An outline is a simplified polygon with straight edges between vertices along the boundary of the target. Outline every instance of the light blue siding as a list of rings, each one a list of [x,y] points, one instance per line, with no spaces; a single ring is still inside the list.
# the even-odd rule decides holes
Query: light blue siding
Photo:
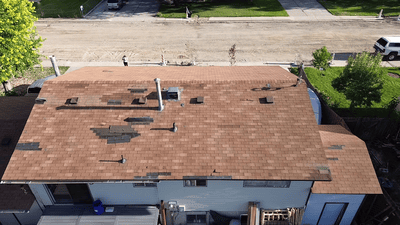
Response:
[[[20,222],[25,225],[36,225],[40,219],[41,215],[42,215],[42,211],[36,201],[34,201],[29,211],[29,213],[17,213],[15,214]]]
[[[153,205],[155,204],[159,204],[159,201],[157,188],[153,187],[133,187],[133,183],[125,183],[105,184],[99,183],[101,184],[94,184],[88,185],[94,200],[100,199],[104,204],[113,204],[117,205],[134,204],[149,204]]]
[[[292,181],[289,188],[257,188],[243,187],[243,181],[207,180],[207,187],[183,187],[183,181],[161,181],[158,186],[159,192],[159,199],[166,201],[177,201],[178,205],[185,205],[185,211],[206,211],[210,210],[221,211],[247,211],[248,203],[250,201],[260,202],[260,207],[266,209],[281,209],[289,207],[301,207],[305,206],[312,182],[310,181]]]
[[[43,208],[44,205],[53,205],[52,201],[49,196],[46,189],[45,184],[29,184],[29,186],[37,201],[39,205]]]
[[[325,203],[349,203],[346,210],[341,221],[340,225],[349,225],[352,221],[360,206],[363,200],[365,195],[354,195],[332,194],[311,194],[307,206],[303,219],[302,224],[305,225],[317,225],[318,220],[320,217]]]

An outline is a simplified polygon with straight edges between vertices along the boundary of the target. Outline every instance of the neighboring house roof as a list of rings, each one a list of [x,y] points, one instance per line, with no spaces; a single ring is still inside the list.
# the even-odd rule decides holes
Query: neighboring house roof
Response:
[[[56,75],[52,75],[45,77],[46,78],[39,79],[33,82],[28,88],[28,93],[32,93],[33,92],[38,93],[42,87],[45,81],[53,79],[57,77]],[[31,91],[34,89],[39,89],[36,91]]]
[[[35,105],[9,165],[4,176],[5,181],[95,181],[144,179],[155,176],[161,179],[182,179],[188,176],[207,176],[220,177],[227,176],[234,179],[287,180],[330,180],[330,174],[326,173],[328,166],[305,82],[294,88],[298,77],[279,67],[92,67],[78,70],[45,82],[38,97],[46,99],[45,103]],[[182,90],[181,101],[164,100],[165,110],[159,113],[154,78],[161,78],[161,88],[178,87]],[[130,128],[112,127],[133,124],[133,117],[150,117],[148,124],[134,125]],[[135,100],[143,96],[147,97],[147,103],[143,105],[135,104]],[[112,136],[115,132],[126,133],[118,138],[107,140],[107,136]],[[204,97],[204,104],[191,104],[199,96]],[[274,104],[264,104],[266,96],[273,96]],[[108,105],[108,100],[122,100],[121,105]],[[66,104],[72,97],[79,97],[76,105]],[[134,93],[129,89],[148,89],[143,93]],[[116,162],[121,159],[121,154],[127,160],[124,164]],[[176,133],[171,131],[174,121],[178,128]],[[267,84],[271,84],[271,90],[266,90]]]
[[[328,182],[315,182],[311,193],[336,194],[383,194],[379,183],[366,146],[364,142],[341,126],[339,125],[319,125],[322,142],[325,149],[326,156],[329,160],[329,165],[332,176],[332,181]]]
[[[35,97],[0,97],[0,179],[1,179],[20,136],[23,130],[35,101]],[[20,212],[29,210],[35,199],[28,186],[29,185],[10,185],[0,184],[0,212]]]

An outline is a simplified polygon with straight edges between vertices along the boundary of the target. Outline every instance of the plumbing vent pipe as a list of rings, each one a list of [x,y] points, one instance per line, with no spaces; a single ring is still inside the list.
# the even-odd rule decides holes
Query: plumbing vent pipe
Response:
[[[61,76],[56,60],[56,57],[53,55],[48,57],[50,58],[50,59],[54,70],[56,75],[56,77]]]
[[[160,80],[161,79],[157,78],[153,81],[155,81],[157,90],[158,102],[159,102],[159,106],[158,110],[161,112],[162,110],[163,112],[164,106],[162,103],[162,98],[160,84]]]

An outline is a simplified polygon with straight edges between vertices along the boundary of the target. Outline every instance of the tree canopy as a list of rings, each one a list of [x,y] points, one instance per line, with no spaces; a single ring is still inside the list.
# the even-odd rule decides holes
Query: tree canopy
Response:
[[[39,58],[41,56],[39,53],[39,47],[41,47],[42,38],[38,37],[34,23],[38,18],[34,15],[34,8],[32,3],[27,0],[0,0],[0,82],[6,81],[14,75],[16,74],[16,71],[23,71],[41,62]]]
[[[366,52],[357,55],[356,58],[351,57],[348,59],[348,63],[341,75],[333,81],[332,85],[339,91],[345,94],[346,98],[351,101],[350,108],[361,106],[371,107],[373,102],[380,102],[382,94],[381,90],[383,87],[383,79],[384,71],[381,65],[382,57],[379,55],[374,56]]]

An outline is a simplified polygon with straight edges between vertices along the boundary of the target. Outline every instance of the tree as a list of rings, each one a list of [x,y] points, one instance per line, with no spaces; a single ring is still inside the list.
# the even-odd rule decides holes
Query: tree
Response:
[[[381,90],[383,87],[383,79],[384,71],[381,65],[382,58],[379,54],[375,56],[365,52],[357,55],[356,58],[349,57],[347,66],[345,68],[342,74],[332,82],[333,87],[339,91],[344,93],[347,99],[351,101],[350,108],[361,106],[371,107],[372,102],[380,102],[382,94]]]
[[[39,51],[39,47],[41,47],[42,38],[37,36],[36,27],[34,27],[34,22],[38,19],[34,14],[34,8],[32,3],[27,0],[0,0],[0,82],[4,82],[15,75],[17,71],[22,72],[41,62]]]
[[[326,46],[324,46],[320,49],[318,49],[312,53],[314,58],[313,62],[313,66],[319,69],[322,68],[326,70],[329,66],[329,61],[332,60],[332,56],[331,53],[327,50]]]

